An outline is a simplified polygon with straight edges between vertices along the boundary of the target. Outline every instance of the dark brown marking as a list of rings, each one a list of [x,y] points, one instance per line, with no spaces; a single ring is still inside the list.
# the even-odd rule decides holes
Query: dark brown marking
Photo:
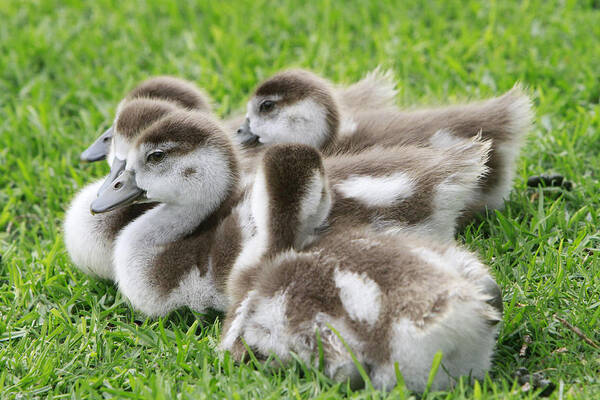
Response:
[[[270,215],[270,235],[269,242],[271,251],[279,251],[293,247],[297,236],[300,223],[299,214],[310,178],[314,175],[324,173],[319,152],[315,149],[309,146],[297,144],[273,145],[266,152],[263,158],[263,166],[269,199]]]
[[[186,167],[182,173],[182,175],[185,177],[189,177],[193,175],[197,172],[196,168],[192,167],[188,167],[187,169]]]
[[[173,111],[178,110],[175,105],[167,101],[146,99],[136,99],[126,103],[119,113],[116,123],[116,129],[119,134],[131,140],[139,136],[140,132],[164,116]]]
[[[190,82],[178,78],[167,76],[159,76],[147,80],[143,82],[129,93],[126,98],[128,100],[139,98],[149,98],[165,100],[172,102],[181,107],[194,110],[203,111],[211,111],[211,107],[210,102],[200,89]]]

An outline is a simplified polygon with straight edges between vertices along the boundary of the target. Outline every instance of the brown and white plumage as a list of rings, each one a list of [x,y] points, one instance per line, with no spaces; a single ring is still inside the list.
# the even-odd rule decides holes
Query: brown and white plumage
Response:
[[[169,101],[176,106],[186,109],[192,109],[207,112],[211,112],[212,107],[210,99],[196,86],[190,82],[179,78],[168,76],[157,76],[144,81],[130,91],[118,105],[114,122],[100,137],[81,154],[81,159],[90,162],[98,161],[106,158],[109,166],[112,166],[114,161],[114,149],[111,149],[114,136],[116,134],[114,125],[119,116],[121,110],[127,102],[141,98]]]
[[[378,68],[369,73],[361,80],[348,86],[336,85],[308,71],[298,69],[283,71],[266,80],[258,86],[247,105],[246,120],[237,131],[238,140],[245,146],[246,169],[253,170],[256,157],[260,157],[264,143],[297,143],[308,144],[322,149],[334,141],[339,131],[344,132],[354,129],[355,123],[352,116],[360,111],[394,107],[396,92],[394,79],[390,71],[383,71]],[[264,110],[265,102],[272,102],[275,106],[273,110]],[[282,112],[281,104],[286,105]]]
[[[472,138],[478,135],[491,142],[491,151],[487,165],[489,172],[481,182],[479,192],[472,202],[471,211],[478,212],[485,208],[499,208],[510,191],[517,158],[523,137],[528,130],[532,119],[531,101],[520,88],[516,87],[502,96],[484,101],[461,105],[410,111],[403,111],[395,107],[363,108],[357,107],[344,115],[340,102],[328,82],[309,72],[301,70],[289,70],[280,73],[260,84],[248,104],[247,122],[240,131],[243,138],[256,138],[256,142],[247,151],[250,155],[259,154],[263,146],[278,143],[300,143],[314,146],[322,150],[325,156],[348,153],[357,153],[369,148],[394,146],[408,144],[438,148],[446,147],[456,142],[458,138]]]
[[[135,308],[150,316],[164,315],[177,308],[187,306],[197,311],[203,311],[209,308],[224,310],[228,302],[220,288],[225,285],[221,282],[227,274],[228,260],[235,251],[235,243],[226,241],[239,229],[234,222],[232,234],[227,219],[239,198],[237,157],[229,136],[216,120],[203,113],[177,110],[156,121],[142,132],[132,145],[127,157],[125,170],[92,204],[92,211],[103,212],[119,207],[127,207],[140,196],[158,204],[122,229],[116,240],[113,257],[116,281],[120,290]]]
[[[260,360],[273,354],[284,363],[292,361],[291,351],[308,363],[319,361],[318,331],[326,375],[338,381],[350,380],[351,385],[358,386],[362,382],[351,356],[338,335],[343,338],[377,388],[390,389],[396,384],[394,362],[398,364],[407,386],[416,391],[424,391],[434,354],[442,350],[444,370],[439,371],[434,381],[434,389],[445,389],[457,376],[466,375],[481,378],[489,368],[502,309],[497,306],[499,290],[486,268],[472,253],[449,244],[438,244],[428,239],[397,232],[376,233],[366,224],[337,225],[321,230],[331,206],[331,192],[318,154],[307,146],[274,146],[266,153],[252,190],[252,213],[263,251],[252,263],[234,266],[229,278],[227,290],[231,304],[224,326],[220,348],[231,351],[236,360],[243,359],[245,352],[244,341]],[[320,232],[318,240],[305,242],[302,237],[311,232]],[[286,208],[290,194],[295,199],[291,208]]]
[[[200,311],[203,307],[225,307],[224,282],[231,268],[238,268],[261,256],[260,246],[253,247],[251,243],[263,240],[257,234],[256,221],[248,211],[251,206],[267,196],[245,196],[239,186],[238,158],[235,146],[227,143],[228,135],[206,114],[171,110],[137,134],[129,148],[126,169],[106,190],[119,193],[123,179],[132,178],[127,169],[135,172],[135,182],[151,201],[162,203],[123,228],[114,247],[115,277],[123,292],[136,308],[150,315],[162,315],[185,304]],[[319,240],[322,231],[312,226],[315,220],[323,222],[321,228],[366,225],[381,231],[402,230],[434,235],[446,241],[451,239],[456,220],[464,207],[464,200],[477,184],[487,155],[487,144],[476,140],[441,151],[417,147],[367,152],[329,158],[318,171],[334,187],[324,192],[319,179],[305,192],[285,192],[281,189],[274,190],[287,196],[279,202],[289,211],[305,200],[304,193],[316,204],[320,204],[321,195],[325,193],[333,200],[332,208],[320,208],[314,212],[304,210],[301,222],[291,219],[280,222],[283,229],[275,236],[285,241],[284,230],[294,228],[298,249]],[[147,156],[157,149],[169,155],[154,168],[145,167]],[[288,160],[273,158],[269,163],[291,173],[304,174]],[[369,195],[360,191],[361,182],[370,179],[381,185],[371,187]],[[277,186],[277,175],[268,172],[257,177],[269,177],[265,187]],[[209,197],[226,186],[230,194],[215,198]],[[441,206],[433,209],[429,203],[437,197],[442,196]],[[299,189],[286,180],[278,183],[283,187]],[[142,114],[125,111],[121,118],[127,118]],[[159,235],[162,240],[153,245],[150,239],[154,235]],[[265,160],[278,155],[267,153]],[[200,289],[181,290],[195,285]],[[210,293],[210,301],[201,293]],[[99,212],[111,209],[95,208]],[[320,164],[320,157],[312,159]],[[120,211],[110,210],[106,215]]]
[[[91,275],[110,280],[114,280],[114,269],[112,259],[112,253],[115,240],[120,230],[133,220],[152,208],[153,204],[136,204],[103,214],[91,214],[90,209],[91,203],[95,200],[100,189],[110,184],[115,177],[108,177],[84,187],[73,199],[65,215],[64,226],[65,245],[74,264],[83,271]],[[142,130],[170,112],[177,110],[176,106],[169,102],[142,98],[130,101],[122,107],[122,111],[114,123],[123,138],[126,146],[133,141]]]

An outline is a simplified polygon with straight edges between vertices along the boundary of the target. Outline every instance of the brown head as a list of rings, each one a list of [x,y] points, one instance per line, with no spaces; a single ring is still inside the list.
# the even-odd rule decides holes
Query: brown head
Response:
[[[319,148],[323,148],[334,141],[339,127],[339,110],[330,83],[310,72],[303,70],[295,69],[281,72],[261,83],[248,103],[246,123],[237,131],[242,142],[258,141],[265,144],[282,143],[297,143],[310,145]]]
[[[124,170],[126,157],[133,143],[143,130],[169,113],[179,109],[173,103],[163,100],[143,98],[138,98],[122,104],[112,129],[113,135],[110,147],[110,154],[109,158],[111,165],[111,169],[109,174],[104,183],[99,190],[99,193],[106,189],[115,178]]]
[[[101,160],[107,157],[110,166],[113,162],[111,151],[111,143],[113,138],[117,133],[115,130],[115,126],[124,108],[128,103],[138,99],[148,99],[171,102],[176,106],[187,109],[208,112],[212,111],[210,101],[206,95],[196,86],[190,82],[178,78],[167,76],[158,76],[145,81],[129,92],[119,105],[113,125],[107,130],[89,147],[81,155],[82,160],[91,162]]]
[[[237,189],[238,175],[238,165],[234,148],[223,128],[214,119],[203,113],[178,110],[167,115],[150,126],[136,139],[128,153],[124,172],[115,179],[106,191],[101,193],[92,206],[94,212],[103,212],[136,201],[143,197],[149,200],[163,203],[180,204],[201,208],[208,213],[212,213],[233,196]]]

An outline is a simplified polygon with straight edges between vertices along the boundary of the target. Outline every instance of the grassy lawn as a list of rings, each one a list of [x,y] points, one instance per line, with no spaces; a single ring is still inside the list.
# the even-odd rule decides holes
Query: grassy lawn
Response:
[[[399,103],[405,106],[445,103],[494,96],[509,89],[519,79],[535,98],[537,121],[518,165],[518,179],[504,211],[483,217],[460,233],[458,239],[486,260],[504,291],[505,315],[493,369],[488,380],[471,386],[464,380],[450,393],[428,393],[425,398],[537,398],[540,391],[522,392],[513,375],[519,366],[543,374],[558,386],[551,398],[600,398],[600,350],[585,342],[558,319],[567,321],[596,343],[600,342],[600,200],[600,3],[596,1],[372,1],[320,2],[308,5],[296,0],[199,1],[194,5],[172,0],[147,4],[135,1],[0,1],[0,368],[0,398],[35,397],[228,398],[330,397],[350,395],[359,398],[386,397],[383,393],[350,390],[299,364],[277,373],[252,364],[238,366],[216,353],[221,317],[181,311],[162,319],[149,320],[133,312],[111,284],[87,277],[71,265],[63,244],[61,226],[64,211],[77,189],[108,172],[106,164],[81,165],[78,153],[109,125],[119,99],[136,83],[154,74],[172,74],[195,81],[215,99],[220,116],[241,108],[255,83],[284,67],[303,65],[339,82],[351,82],[379,64],[394,70],[399,81]],[[561,173],[576,184],[572,190],[526,188],[526,177],[545,172]],[[391,396],[411,396],[398,387]]]

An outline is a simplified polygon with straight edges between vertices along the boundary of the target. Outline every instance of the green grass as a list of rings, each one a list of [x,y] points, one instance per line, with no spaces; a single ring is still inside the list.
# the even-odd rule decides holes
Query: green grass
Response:
[[[400,85],[399,103],[406,105],[444,103],[493,96],[509,89],[518,80],[528,86],[536,102],[537,118],[519,165],[515,188],[505,210],[480,219],[458,237],[486,260],[504,291],[505,315],[493,370],[487,380],[471,386],[464,380],[450,393],[428,393],[426,398],[536,398],[536,392],[521,393],[512,376],[519,366],[542,372],[562,389],[563,398],[600,398],[600,353],[554,318],[554,313],[581,329],[588,337],[600,342],[600,190],[600,3],[596,1],[380,1],[316,2],[308,6],[297,0],[270,1],[180,2],[173,0],[148,4],[135,1],[0,1],[0,313],[0,398],[35,397],[227,398],[332,397],[350,394],[357,398],[385,397],[369,390],[352,392],[300,364],[276,373],[252,364],[238,366],[215,351],[220,331],[219,318],[180,311],[160,320],[146,320],[133,312],[111,284],[88,278],[71,265],[62,242],[61,225],[64,209],[77,189],[107,172],[107,165],[82,165],[78,161],[79,152],[110,124],[118,100],[137,82],[155,74],[172,74],[194,80],[215,99],[221,116],[241,107],[254,84],[281,68],[294,65],[308,67],[336,81],[351,82],[379,64],[394,69]],[[547,171],[562,173],[577,184],[571,192],[527,189],[525,177]],[[526,335],[533,339],[524,358],[518,354]],[[399,398],[410,395],[399,388],[391,394]]]

